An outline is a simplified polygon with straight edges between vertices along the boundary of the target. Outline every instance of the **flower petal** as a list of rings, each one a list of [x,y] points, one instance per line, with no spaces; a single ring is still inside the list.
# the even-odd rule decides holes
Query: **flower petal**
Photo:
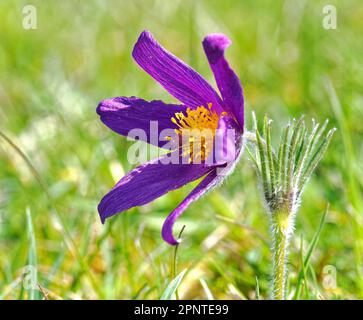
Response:
[[[145,133],[139,136],[140,140],[144,140],[149,143],[162,147],[167,142],[163,141],[159,141],[159,135],[162,130],[169,129],[176,129],[177,127],[170,119],[178,112],[185,112],[187,108],[183,105],[167,104],[157,100],[149,102],[139,98],[133,97],[118,97],[114,98],[106,99],[100,102],[97,108],[97,112],[100,116],[101,121],[107,126],[116,132],[122,135],[127,136],[132,129],[137,129],[141,130]]]
[[[164,156],[139,166],[131,171],[119,181],[111,191],[103,197],[98,207],[99,213],[103,224],[106,218],[136,206],[140,206],[148,203],[170,191],[177,189],[188,183],[201,177],[211,171],[211,168],[202,165],[172,164],[173,163],[165,164],[164,160],[168,157]]]
[[[171,94],[187,106],[191,108],[212,103],[213,108],[218,112],[222,112],[222,102],[219,96],[209,83],[193,69],[180,60],[175,56],[163,48],[153,37],[149,31],[143,31],[133,49],[133,56],[137,63],[152,77],[157,81]]]
[[[244,126],[244,102],[242,86],[238,77],[230,67],[224,56],[224,50],[232,43],[224,34],[210,34],[203,41],[203,46],[210,65],[215,77],[219,89],[222,96],[225,110],[233,114],[238,122],[242,131]]]
[[[236,122],[233,118],[227,115],[228,116],[223,116],[219,119],[218,126],[215,137],[215,152],[214,150],[216,164],[229,163],[235,161],[238,157],[242,147],[242,137],[239,125]]]
[[[178,207],[171,212],[165,221],[163,225],[162,232],[162,236],[165,241],[171,245],[175,245],[179,243],[173,236],[173,226],[176,220],[186,209],[192,202],[196,200],[204,194],[214,186],[218,184],[219,180],[216,169],[213,169],[192,191],[181,203]]]

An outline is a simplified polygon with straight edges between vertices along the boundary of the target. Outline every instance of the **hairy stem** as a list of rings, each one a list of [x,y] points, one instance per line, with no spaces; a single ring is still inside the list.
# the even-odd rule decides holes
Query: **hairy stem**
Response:
[[[286,264],[290,239],[290,230],[292,230],[290,218],[291,214],[287,211],[280,211],[272,214],[272,223],[273,227],[272,231],[273,235],[273,294],[272,298],[276,300],[284,300],[286,291],[286,281],[287,269]]]

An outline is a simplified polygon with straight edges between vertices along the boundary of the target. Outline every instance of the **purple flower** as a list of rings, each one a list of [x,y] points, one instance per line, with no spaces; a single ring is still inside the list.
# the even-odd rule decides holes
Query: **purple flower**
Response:
[[[167,51],[155,40],[150,32],[144,30],[139,37],[132,54],[137,63],[172,95],[183,104],[167,104],[159,100],[149,101],[134,97],[117,97],[104,100],[98,105],[97,112],[104,124],[119,134],[126,136],[133,129],[143,129],[147,134],[141,140],[169,150],[170,152],[158,158],[141,165],[130,172],[119,181],[109,193],[104,196],[98,207],[102,223],[109,217],[133,207],[147,204],[172,190],[178,189],[188,183],[204,177],[191,193],[171,212],[165,221],[162,230],[163,239],[171,245],[179,243],[174,237],[172,231],[175,220],[190,204],[220,182],[233,168],[241,152],[243,141],[242,136],[244,128],[244,104],[242,88],[238,77],[230,67],[224,56],[224,52],[231,42],[224,34],[210,34],[203,40],[203,47],[218,86],[221,97],[205,79],[189,66]],[[163,130],[174,132],[156,141],[151,137],[150,128],[151,121],[157,121],[157,134],[162,135]],[[211,136],[201,134],[198,141],[196,134],[189,134],[195,129],[212,131]],[[172,157],[176,158],[178,163],[167,161]],[[187,133],[188,140],[179,139]],[[218,144],[217,139],[223,142]],[[169,146],[174,144],[174,149]]]

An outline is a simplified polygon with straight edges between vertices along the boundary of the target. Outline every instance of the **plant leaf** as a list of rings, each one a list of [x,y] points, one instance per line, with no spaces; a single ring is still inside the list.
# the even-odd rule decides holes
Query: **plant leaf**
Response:
[[[329,203],[320,221],[318,229],[314,237],[309,246],[308,251],[303,262],[302,270],[299,273],[294,299],[298,300],[300,296],[301,292],[301,287],[302,281],[304,277],[304,272],[306,269],[308,265],[313,252],[315,249],[321,233],[322,229],[324,225],[327,214],[329,210]]]
[[[206,282],[202,277],[200,280],[200,282],[201,284],[208,300],[215,300],[213,295],[208,286]]]
[[[168,285],[162,294],[160,298],[160,300],[172,300],[172,298],[180,284],[187,270],[188,269],[185,269],[177,275]]]
[[[37,268],[37,260],[36,243],[34,230],[32,220],[31,213],[29,208],[27,208],[26,211],[27,225],[29,245],[28,258],[28,266],[34,270],[29,276],[33,277],[35,278],[30,280],[28,291],[29,296],[29,300],[36,300],[40,299],[40,297],[39,292],[37,287],[38,283],[37,276],[38,271]]]

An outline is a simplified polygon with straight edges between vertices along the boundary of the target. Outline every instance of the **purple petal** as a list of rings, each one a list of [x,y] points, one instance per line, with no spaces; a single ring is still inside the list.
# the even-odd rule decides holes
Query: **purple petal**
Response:
[[[224,104],[224,109],[234,115],[240,126],[242,131],[244,127],[244,104],[243,91],[238,77],[230,67],[224,56],[224,50],[232,43],[224,34],[211,34],[204,39],[203,44],[204,49],[212,70],[214,74],[217,84],[222,96]]]
[[[229,116],[222,116],[219,120],[215,138],[215,163],[219,164],[232,162],[236,160],[241,150],[242,144],[242,133],[239,126],[233,118]]]
[[[115,214],[126,210],[135,206],[140,206],[148,203],[160,197],[171,190],[177,189],[190,182],[198,179],[209,172],[212,168],[201,165],[165,164],[165,160],[168,156],[164,156],[139,166],[131,171],[119,181],[111,191],[103,197],[98,207],[101,220],[104,224],[105,219]]]
[[[212,103],[213,108],[218,112],[222,112],[222,102],[219,96],[209,83],[200,75],[194,70],[162,47],[153,37],[149,31],[143,31],[133,49],[133,56],[137,63],[151,76],[157,81],[171,94],[187,106],[191,108]]]
[[[192,202],[196,200],[218,183],[219,179],[215,169],[209,173],[192,191],[181,203],[178,207],[171,212],[165,221],[162,230],[162,236],[165,241],[171,245],[175,245],[179,243],[173,236],[173,226],[176,220],[186,209]]]
[[[159,141],[159,135],[162,130],[169,129],[176,129],[177,127],[170,119],[178,112],[186,112],[186,107],[182,105],[166,104],[161,101],[153,101],[149,102],[139,98],[133,97],[116,97],[101,101],[97,108],[97,112],[100,116],[101,121],[107,126],[116,132],[122,135],[127,136],[132,129],[138,129],[143,131],[143,135],[139,136],[140,140],[144,140],[149,143],[162,147],[165,143],[165,141]]]

